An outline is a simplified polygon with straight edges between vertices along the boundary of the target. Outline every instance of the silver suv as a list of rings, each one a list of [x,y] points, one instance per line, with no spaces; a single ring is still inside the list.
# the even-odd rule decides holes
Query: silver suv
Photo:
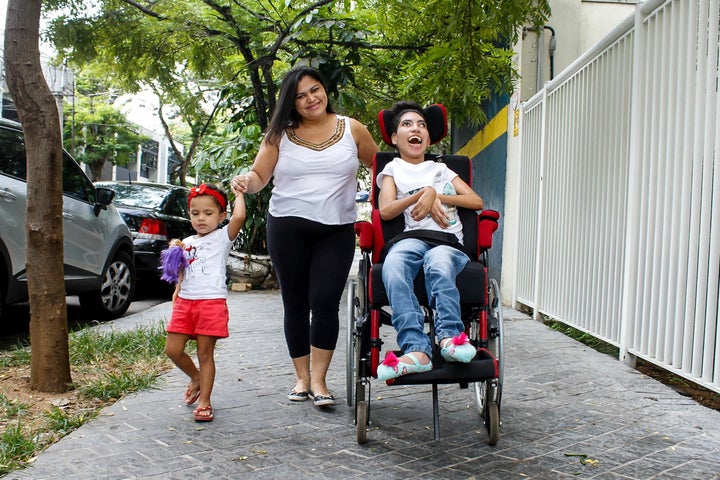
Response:
[[[92,318],[107,320],[117,318],[126,312],[133,298],[135,287],[135,273],[132,238],[128,228],[112,204],[114,192],[105,188],[96,188],[74,160],[65,152],[63,158],[63,210],[65,287],[67,295],[78,295],[81,306]],[[26,208],[26,159],[23,135],[19,123],[0,119],[0,314],[4,305],[27,301],[25,218]]]

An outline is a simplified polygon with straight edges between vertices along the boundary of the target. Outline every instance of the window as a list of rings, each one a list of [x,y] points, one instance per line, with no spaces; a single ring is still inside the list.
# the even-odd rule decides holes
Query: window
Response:
[[[26,180],[27,168],[24,142],[22,132],[6,128],[0,128],[0,172],[24,181]]]
[[[177,190],[173,192],[171,197],[168,202],[167,209],[167,213],[171,215],[179,217],[188,218],[187,203],[187,194],[183,191]]]
[[[75,161],[70,158],[68,154],[63,154],[63,191],[65,195],[94,204],[95,200],[94,195],[94,187],[90,181],[83,173]]]

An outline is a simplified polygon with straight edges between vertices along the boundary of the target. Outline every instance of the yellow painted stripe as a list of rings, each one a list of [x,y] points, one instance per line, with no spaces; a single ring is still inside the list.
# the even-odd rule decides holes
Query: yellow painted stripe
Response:
[[[505,106],[493,119],[469,141],[460,149],[455,154],[462,155],[473,158],[490,145],[490,144],[507,131],[508,113],[508,106]]]

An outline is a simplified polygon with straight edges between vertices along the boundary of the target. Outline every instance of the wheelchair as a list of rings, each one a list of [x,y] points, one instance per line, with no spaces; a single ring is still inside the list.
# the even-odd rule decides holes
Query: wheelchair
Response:
[[[432,359],[433,369],[428,372],[408,374],[386,381],[386,385],[432,385],[434,441],[440,439],[438,384],[458,384],[463,390],[472,385],[478,413],[487,431],[489,445],[495,445],[499,439],[500,409],[503,379],[502,346],[502,315],[498,283],[488,275],[488,251],[492,245],[492,236],[498,225],[499,213],[493,210],[473,211],[457,208],[463,225],[464,243],[471,260],[456,280],[460,295],[461,315],[468,337],[477,350],[475,358],[468,364],[445,362],[440,353],[434,333],[434,313],[428,305],[422,269],[415,280],[414,289],[424,313],[426,333],[430,336],[433,347]],[[346,351],[347,404],[354,409],[354,418],[357,429],[357,443],[364,444],[367,440],[367,429],[370,422],[371,378],[376,378],[383,341],[380,336],[380,326],[387,325],[392,328],[389,304],[381,277],[382,265],[380,256],[383,245],[404,229],[403,214],[389,221],[381,220],[378,209],[379,190],[374,178],[397,155],[392,152],[380,152],[375,155],[372,173],[372,205],[371,222],[361,221],[356,223],[355,228],[361,253],[357,277],[348,281],[348,303]],[[442,161],[468,184],[472,186],[472,164],[468,157],[463,156],[427,154],[426,161]],[[440,141],[447,133],[447,115],[444,107],[437,103],[438,118],[427,119],[432,144]],[[383,109],[378,116],[381,132],[385,142],[391,146],[388,124],[387,111]]]

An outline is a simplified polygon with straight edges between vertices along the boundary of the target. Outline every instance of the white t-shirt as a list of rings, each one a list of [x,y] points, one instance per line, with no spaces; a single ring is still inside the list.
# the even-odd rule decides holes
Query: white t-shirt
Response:
[[[229,238],[226,226],[201,237],[194,235],[188,237],[183,240],[186,255],[189,265],[184,271],[179,293],[179,297],[190,300],[197,300],[227,298],[228,294],[226,279],[227,260],[233,242]]]
[[[300,217],[328,225],[337,225],[354,223],[357,217],[355,198],[359,163],[357,146],[351,132],[350,118],[337,116],[338,120],[334,135],[327,141],[320,145],[311,144],[287,131],[283,133],[280,141],[278,161],[274,170],[274,186],[269,205],[269,213],[275,217]]]
[[[401,199],[409,196],[421,189],[428,186],[432,186],[438,194],[447,195],[455,195],[456,191],[451,181],[458,175],[443,163],[428,160],[418,164],[413,164],[397,157],[390,161],[377,176],[376,182],[379,188],[382,183],[383,177],[388,176],[393,177],[396,188],[396,199]],[[414,204],[403,211],[405,223],[405,231],[424,229],[456,234],[461,244],[463,241],[462,224],[458,215],[456,207],[443,204],[450,226],[444,230],[429,215],[419,221],[415,221],[410,214]]]

